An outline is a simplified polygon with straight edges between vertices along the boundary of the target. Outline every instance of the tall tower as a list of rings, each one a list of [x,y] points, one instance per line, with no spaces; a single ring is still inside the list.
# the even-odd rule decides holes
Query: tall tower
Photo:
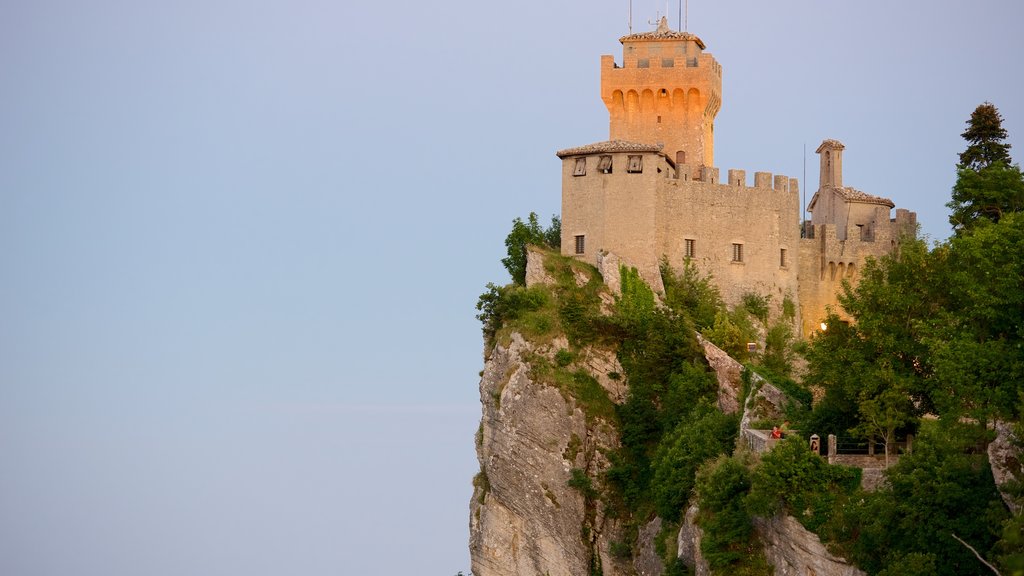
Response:
[[[721,67],[710,53],[706,53],[704,43],[696,35],[672,30],[663,16],[656,31],[628,35],[619,39],[623,47],[623,65],[619,67],[610,54],[601,57],[601,96],[610,114],[610,139],[630,141],[647,144],[663,144],[662,150],[678,164],[689,164],[694,175],[699,174],[700,165],[714,166],[714,120],[721,106]]]

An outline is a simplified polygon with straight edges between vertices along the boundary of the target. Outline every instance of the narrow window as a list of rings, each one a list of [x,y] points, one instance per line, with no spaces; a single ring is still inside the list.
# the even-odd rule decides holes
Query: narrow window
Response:
[[[695,239],[684,239],[684,254],[686,258],[691,258],[695,257]]]
[[[649,68],[649,59],[644,58],[646,59],[638,59],[638,68]]]
[[[780,267],[786,268],[785,267],[787,266],[786,257],[786,249],[782,248],[784,249],[780,249]]]
[[[599,162],[598,169],[601,173],[607,174],[612,173],[612,157],[609,155],[600,156]]]
[[[574,176],[584,176],[586,173],[586,158],[577,158],[574,170]]]
[[[698,60],[695,56],[694,58],[688,58],[687,61],[687,67],[697,67],[698,65]]]
[[[673,67],[674,67],[674,60],[671,58],[662,58],[662,67],[666,68]]]
[[[575,235],[575,254],[585,254],[585,235]]]
[[[628,161],[627,172],[632,173],[642,173],[642,155],[628,155]]]
[[[732,262],[743,262],[743,244],[739,243],[732,243]]]

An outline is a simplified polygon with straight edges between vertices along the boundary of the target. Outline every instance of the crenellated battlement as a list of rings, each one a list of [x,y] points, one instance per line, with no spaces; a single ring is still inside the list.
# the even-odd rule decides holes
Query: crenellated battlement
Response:
[[[747,292],[768,295],[780,304],[788,297],[797,305],[802,335],[820,329],[820,322],[837,304],[836,294],[845,280],[855,281],[866,259],[892,252],[903,234],[915,233],[917,216],[909,210],[897,209],[892,201],[843,185],[843,143],[827,139],[817,148],[821,164],[819,188],[805,209],[811,216],[802,229],[799,180],[771,172],[717,167],[714,163],[714,120],[722,104],[722,70],[698,36],[670,29],[663,18],[657,30],[622,37],[623,53],[620,65],[612,55],[601,56],[601,97],[609,113],[609,141],[558,151],[562,164],[562,253],[596,264],[599,253],[612,252],[654,286],[660,286],[660,263],[680,269],[691,264],[714,279],[726,302],[735,306]]]
[[[617,64],[611,55],[601,56],[601,97],[609,113],[610,139],[643,142],[657,142],[664,145],[663,152],[677,164],[688,164],[695,167],[714,164],[713,123],[722,103],[722,68],[710,53],[705,52],[705,44],[695,35],[670,29],[664,17],[656,31],[625,36],[619,39],[623,46],[622,65]],[[698,179],[700,175],[691,171],[691,178]]]

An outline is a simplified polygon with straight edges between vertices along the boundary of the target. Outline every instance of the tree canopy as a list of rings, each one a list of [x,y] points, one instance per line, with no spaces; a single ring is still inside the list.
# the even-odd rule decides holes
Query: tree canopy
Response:
[[[513,220],[513,229],[506,238],[507,257],[502,259],[502,263],[508,271],[514,283],[520,285],[525,285],[527,259],[526,250],[527,245],[545,246],[556,249],[560,248],[561,222],[559,216],[552,216],[550,226],[545,229],[539,223],[537,214],[531,211],[525,223],[518,217]]]
[[[1011,145],[1006,143],[1007,133],[1002,126],[1002,117],[993,104],[986,102],[976,109],[968,122],[968,128],[962,135],[969,144],[967,148],[960,156],[957,181],[953,189],[951,201],[946,205],[951,211],[949,220],[957,234],[969,229],[982,219],[997,223],[1006,213],[1024,211],[1024,178],[1019,167],[1014,165],[1008,151]]]
[[[967,123],[968,127],[961,136],[970,143],[968,148],[960,154],[960,167],[975,170],[979,170],[999,161],[1008,164],[1012,163],[1009,153],[1010,144],[1004,142],[1008,135],[1002,124],[1003,119],[997,108],[991,102],[985,102],[976,108]]]

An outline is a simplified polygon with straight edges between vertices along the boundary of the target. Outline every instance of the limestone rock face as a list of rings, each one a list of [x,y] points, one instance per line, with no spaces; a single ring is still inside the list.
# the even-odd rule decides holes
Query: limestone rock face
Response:
[[[742,387],[741,377],[744,366],[731,357],[724,351],[702,336],[698,334],[698,340],[704,350],[705,357],[716,375],[718,382],[718,408],[726,413],[731,414],[739,412],[739,398]]]
[[[588,417],[575,401],[554,386],[536,382],[531,374],[530,358],[551,357],[567,343],[558,341],[542,345],[531,344],[515,333],[508,345],[497,344],[488,356],[480,383],[480,394],[483,414],[476,448],[481,470],[474,482],[475,489],[470,508],[470,548],[473,574],[480,576],[572,576],[590,573],[592,564],[601,566],[605,575],[628,574],[630,568],[608,554],[611,542],[623,539],[618,522],[606,517],[601,502],[568,485],[575,469],[582,471],[595,488],[599,488],[608,463],[602,452],[618,447],[616,431],[601,420]],[[613,356],[587,350],[583,362],[599,371],[618,366]],[[613,390],[612,399],[625,393],[620,384],[604,375],[600,382]]]
[[[678,534],[677,543],[678,556],[689,569],[697,576],[707,576],[711,573],[707,562],[704,558],[700,549],[703,532],[696,524],[696,517],[699,510],[696,505],[691,505],[686,511],[683,523]]]
[[[661,518],[656,517],[640,528],[638,536],[638,553],[634,561],[634,566],[637,576],[661,576],[664,572],[664,565],[656,549],[656,540],[662,528],[663,522]]]
[[[994,441],[988,445],[988,456],[996,485],[1004,502],[1012,513],[1016,515],[1021,513],[1021,506],[1005,488],[1005,483],[1016,480],[1024,480],[1024,465],[1021,461],[1021,450],[1017,443],[1019,441],[1014,433],[1012,424],[1004,422],[997,422],[995,426],[997,435]]]
[[[526,246],[527,258],[525,281],[526,287],[531,287],[541,284],[553,284],[554,280],[547,272],[544,267],[544,261],[543,254],[534,246]]]
[[[754,524],[757,535],[764,544],[765,555],[769,563],[773,565],[775,576],[802,576],[806,575],[825,576],[865,576],[864,572],[849,564],[843,559],[834,556],[828,552],[814,533],[807,531],[794,517],[781,515],[768,519],[754,518]]]

